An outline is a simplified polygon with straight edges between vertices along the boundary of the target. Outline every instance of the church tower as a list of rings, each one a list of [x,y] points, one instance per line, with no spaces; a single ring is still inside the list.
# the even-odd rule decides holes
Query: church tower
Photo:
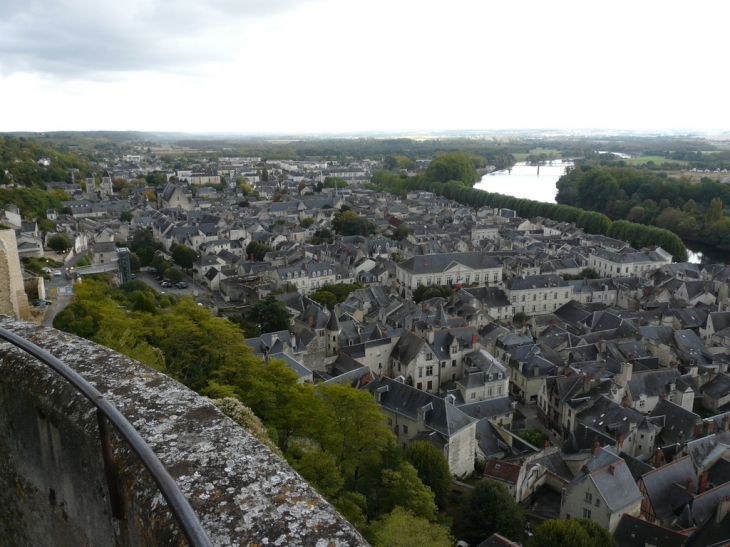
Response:
[[[100,196],[102,200],[109,196],[113,195],[113,189],[112,180],[111,176],[106,169],[105,169],[102,175],[102,180],[99,189]]]
[[[340,323],[337,316],[337,307],[336,305],[332,312],[328,323],[325,330],[325,334],[327,339],[327,356],[336,355],[339,351],[339,336],[342,331]]]
[[[96,188],[96,182],[93,173],[87,172],[86,178],[85,180],[86,192],[88,199],[94,201],[97,199]]]

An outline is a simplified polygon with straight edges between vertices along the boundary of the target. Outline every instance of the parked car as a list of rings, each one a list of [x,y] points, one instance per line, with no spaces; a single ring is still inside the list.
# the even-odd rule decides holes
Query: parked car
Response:
[[[42,268],[42,271],[48,273],[52,273],[53,271],[53,269],[49,267],[46,267]]]
[[[59,270],[55,270],[53,273],[54,276],[62,276],[62,272]]]
[[[51,300],[41,299],[37,299],[33,301],[33,305],[36,306],[40,306],[49,305],[53,304]]]
[[[181,281],[177,283],[177,287],[181,289],[187,288],[187,284],[186,283]]]
[[[169,288],[173,287],[172,283],[171,283],[167,281],[163,281],[161,285],[164,288]]]

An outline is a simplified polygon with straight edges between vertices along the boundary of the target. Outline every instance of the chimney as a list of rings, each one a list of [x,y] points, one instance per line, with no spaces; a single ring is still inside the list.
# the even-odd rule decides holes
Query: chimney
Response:
[[[296,337],[294,332],[291,332],[290,335],[290,345],[293,349],[296,345]]]
[[[302,268],[305,270],[307,270],[307,263],[302,263]]]
[[[433,344],[434,340],[434,333],[433,329],[429,329],[426,334],[427,334],[427,340],[429,344]]]
[[[278,339],[278,333],[274,332],[275,333],[271,333],[271,345],[273,348],[273,346],[276,342]]]
[[[302,248],[301,250],[301,254],[302,258],[306,258],[306,249]]]
[[[708,478],[707,472],[706,471],[702,471],[699,476],[698,492],[696,493],[700,494],[704,493],[706,490]]]
[[[686,479],[686,491],[691,494],[693,493],[693,488],[694,484],[693,483],[693,479],[690,477]]]
[[[710,418],[703,421],[703,427],[705,434],[710,435],[714,434],[715,427],[715,423],[714,419]]]
[[[662,464],[663,452],[661,448],[657,448],[654,456],[653,465],[656,469],[660,468]]]
[[[695,426],[693,433],[693,438],[697,437],[701,434],[702,428],[702,423],[697,423]]]
[[[596,454],[597,452],[600,448],[600,444],[597,437],[595,437],[594,442],[592,445],[591,452],[591,454]]]
[[[312,315],[310,315],[308,319],[308,324],[310,328],[313,328],[314,326],[315,317]]]
[[[730,415],[726,414],[725,414],[722,419],[722,424],[721,426],[723,431],[727,431],[730,425]]]
[[[630,431],[633,431],[637,429],[637,421],[634,419],[633,418],[630,422]]]
[[[730,509],[730,496],[723,496],[720,500],[718,504],[716,516],[716,524],[722,522]]]
[[[486,251],[484,250],[483,249],[481,255],[481,259],[483,262],[486,258]]]
[[[622,447],[624,441],[624,437],[622,433],[620,433],[618,437],[617,442],[619,450],[620,451]]]
[[[626,384],[632,379],[633,369],[633,365],[627,362],[623,362],[621,365],[620,375],[621,375],[625,384]]]
[[[475,347],[476,347],[479,342],[478,334],[474,333],[472,335],[472,346]]]
[[[428,265],[428,258],[424,258],[423,265],[425,265],[423,266]]]

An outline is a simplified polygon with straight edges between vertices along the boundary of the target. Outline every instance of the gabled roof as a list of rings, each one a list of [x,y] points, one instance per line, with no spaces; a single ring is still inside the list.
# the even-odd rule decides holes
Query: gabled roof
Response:
[[[452,436],[475,421],[449,402],[436,396],[407,385],[401,381],[391,379],[383,376],[375,379],[364,387],[378,396],[379,404],[390,411],[405,416],[414,421],[418,422],[421,416],[424,429],[433,430],[447,437]]]
[[[661,467],[644,474],[641,478],[654,511],[658,518],[663,519],[673,514],[671,503],[671,494],[673,485],[678,485],[684,489],[689,479],[693,485],[698,485],[697,473],[692,464],[691,458],[687,456],[676,460]]]

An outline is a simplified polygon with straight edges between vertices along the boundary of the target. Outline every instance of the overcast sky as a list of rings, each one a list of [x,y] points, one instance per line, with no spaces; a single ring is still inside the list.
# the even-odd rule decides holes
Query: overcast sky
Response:
[[[729,130],[730,122],[728,51],[730,1],[453,0],[10,0],[0,2],[0,131],[105,130],[277,133],[536,128],[569,128]]]

